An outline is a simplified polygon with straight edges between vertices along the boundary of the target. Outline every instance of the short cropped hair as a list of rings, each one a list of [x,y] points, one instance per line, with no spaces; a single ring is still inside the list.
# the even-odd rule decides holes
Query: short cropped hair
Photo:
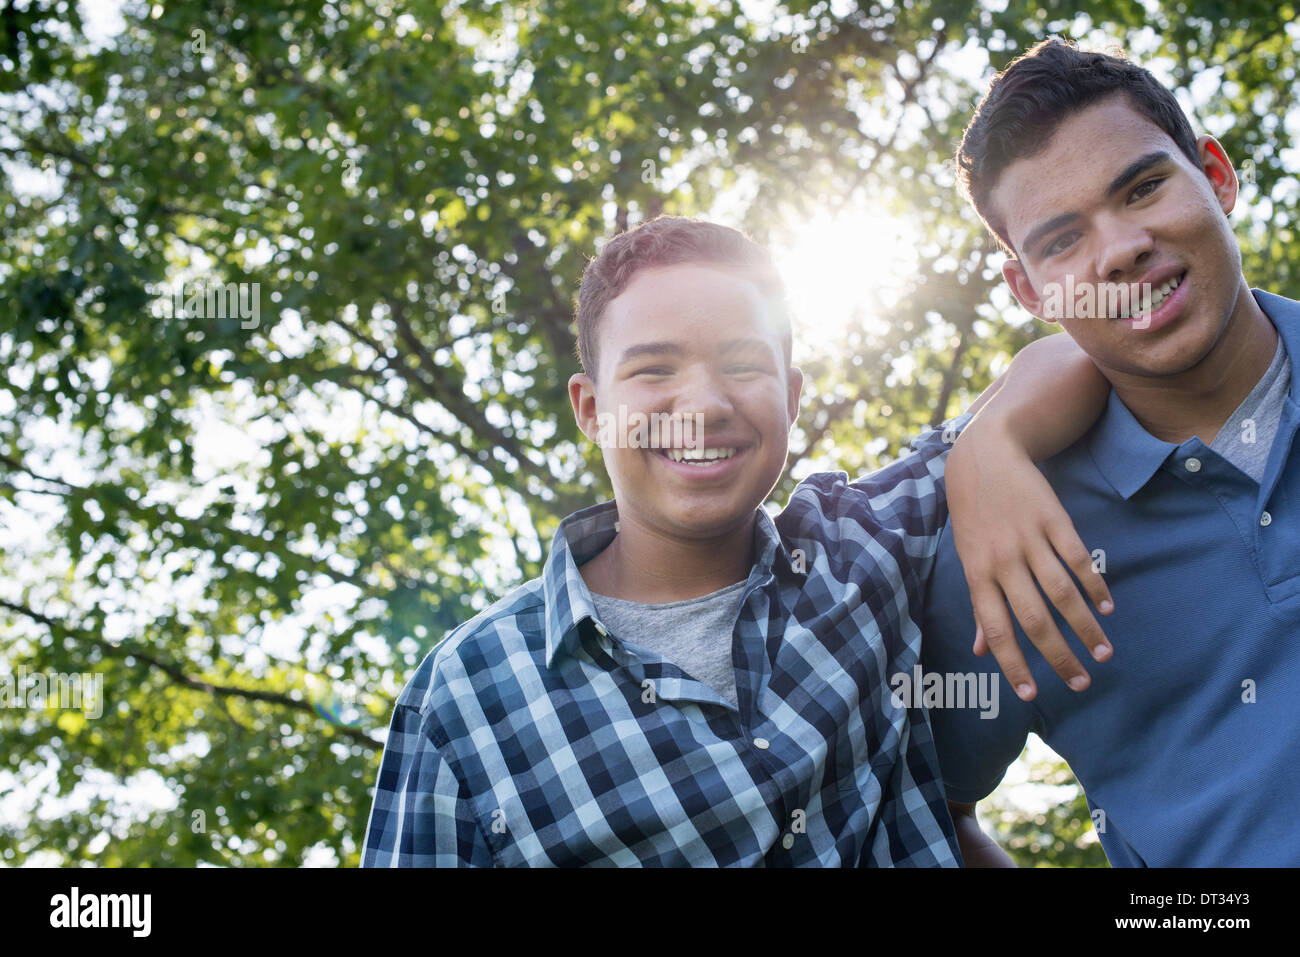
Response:
[[[1199,169],[1200,163],[1195,133],[1173,94],[1148,71],[1120,55],[1082,51],[1069,42],[1053,37],[1037,44],[996,76],[966,129],[956,156],[958,188],[1008,253],[1016,255],[1005,227],[989,204],[989,197],[1002,173],[1013,163],[1043,150],[1063,120],[1102,99],[1115,94],[1124,94],[1134,109],[1164,131]]]
[[[735,268],[755,284],[774,305],[782,330],[786,363],[791,360],[792,334],[784,284],[769,252],[737,230],[704,221],[682,217],[660,216],[612,238],[584,270],[577,299],[577,340],[578,356],[584,370],[594,381],[597,377],[598,333],[609,304],[624,291],[638,272],[647,269],[688,263]]]

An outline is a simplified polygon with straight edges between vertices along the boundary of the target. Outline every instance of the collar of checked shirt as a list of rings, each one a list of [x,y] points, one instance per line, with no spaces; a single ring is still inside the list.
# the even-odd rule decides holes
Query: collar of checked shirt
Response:
[[[599,620],[590,592],[578,569],[607,546],[617,532],[618,515],[616,502],[611,501],[577,511],[563,520],[554,537],[542,577],[546,612],[546,667],[551,668],[558,655],[573,653],[579,640],[581,622],[587,619]],[[761,587],[771,580],[777,570],[801,580],[806,575],[794,570],[792,558],[782,541],[771,517],[764,508],[759,508],[755,531],[753,565],[745,591],[745,599],[754,587]]]

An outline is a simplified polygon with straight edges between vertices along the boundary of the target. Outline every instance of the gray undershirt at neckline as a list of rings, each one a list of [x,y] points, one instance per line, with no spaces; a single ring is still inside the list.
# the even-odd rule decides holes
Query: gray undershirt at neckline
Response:
[[[1262,481],[1291,382],[1291,369],[1281,335],[1278,335],[1277,349],[1269,367],[1251,391],[1220,429],[1209,447],[1258,483]]]
[[[642,603],[591,593],[592,599],[602,624],[614,638],[652,650],[695,679],[711,687],[735,706],[739,708],[732,657],[732,637],[741,595],[747,581],[743,580],[717,591],[691,599],[661,604]]]

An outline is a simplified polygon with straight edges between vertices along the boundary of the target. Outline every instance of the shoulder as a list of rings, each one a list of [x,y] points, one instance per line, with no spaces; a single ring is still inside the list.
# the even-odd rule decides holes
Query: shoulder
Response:
[[[796,486],[784,508],[775,519],[776,528],[787,542],[801,543],[807,540],[824,542],[835,541],[846,536],[858,537],[864,527],[876,532],[883,523],[870,496],[850,482],[846,473],[829,471],[810,474]]]
[[[846,473],[829,471],[810,474],[798,483],[792,493],[786,507],[778,517],[785,518],[804,512],[814,511],[823,514],[833,512],[848,488],[848,479]]]
[[[515,588],[496,602],[453,630],[430,651],[409,680],[397,701],[397,706],[427,714],[461,697],[475,694],[476,679],[483,674],[510,668],[510,660],[519,654],[544,656],[546,616],[542,579],[534,579]]]
[[[1276,322],[1279,318],[1289,321],[1300,321],[1300,302],[1283,296],[1260,289],[1254,288],[1251,291],[1257,302],[1269,317]]]
[[[928,455],[912,451],[873,472],[851,481],[843,471],[816,472],[799,483],[778,520],[780,531],[796,536],[857,537],[862,529],[876,534],[893,532],[905,536],[933,536],[946,514],[942,482],[943,455]]]

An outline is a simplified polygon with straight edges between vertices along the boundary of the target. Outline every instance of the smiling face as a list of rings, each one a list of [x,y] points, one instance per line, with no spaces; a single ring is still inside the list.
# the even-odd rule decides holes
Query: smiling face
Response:
[[[570,380],[570,396],[579,425],[590,438],[599,438],[623,523],[633,522],[655,534],[683,541],[720,537],[749,521],[775,485],[786,463],[789,430],[797,412],[802,375],[787,362],[778,307],[735,267],[681,264],[639,271],[618,297],[609,303],[600,326],[598,380],[579,374]],[[699,422],[701,434],[674,428],[645,428],[652,422]],[[657,431],[657,447],[646,447]]]
[[[1202,167],[1195,166],[1163,129],[1135,110],[1124,95],[1116,93],[1063,119],[1042,151],[1009,164],[990,193],[989,202],[1018,255],[1002,271],[1018,300],[1035,316],[1060,323],[1112,381],[1176,376],[1195,369],[1225,343],[1249,293],[1241,271],[1240,251],[1227,220],[1237,197],[1237,179],[1221,146],[1208,135],[1197,140]],[[1150,284],[1153,309],[1108,309],[1105,293],[1090,310],[1077,292],[1090,283],[1104,293],[1104,284]],[[1064,291],[1062,312],[1051,309],[1053,291]]]

